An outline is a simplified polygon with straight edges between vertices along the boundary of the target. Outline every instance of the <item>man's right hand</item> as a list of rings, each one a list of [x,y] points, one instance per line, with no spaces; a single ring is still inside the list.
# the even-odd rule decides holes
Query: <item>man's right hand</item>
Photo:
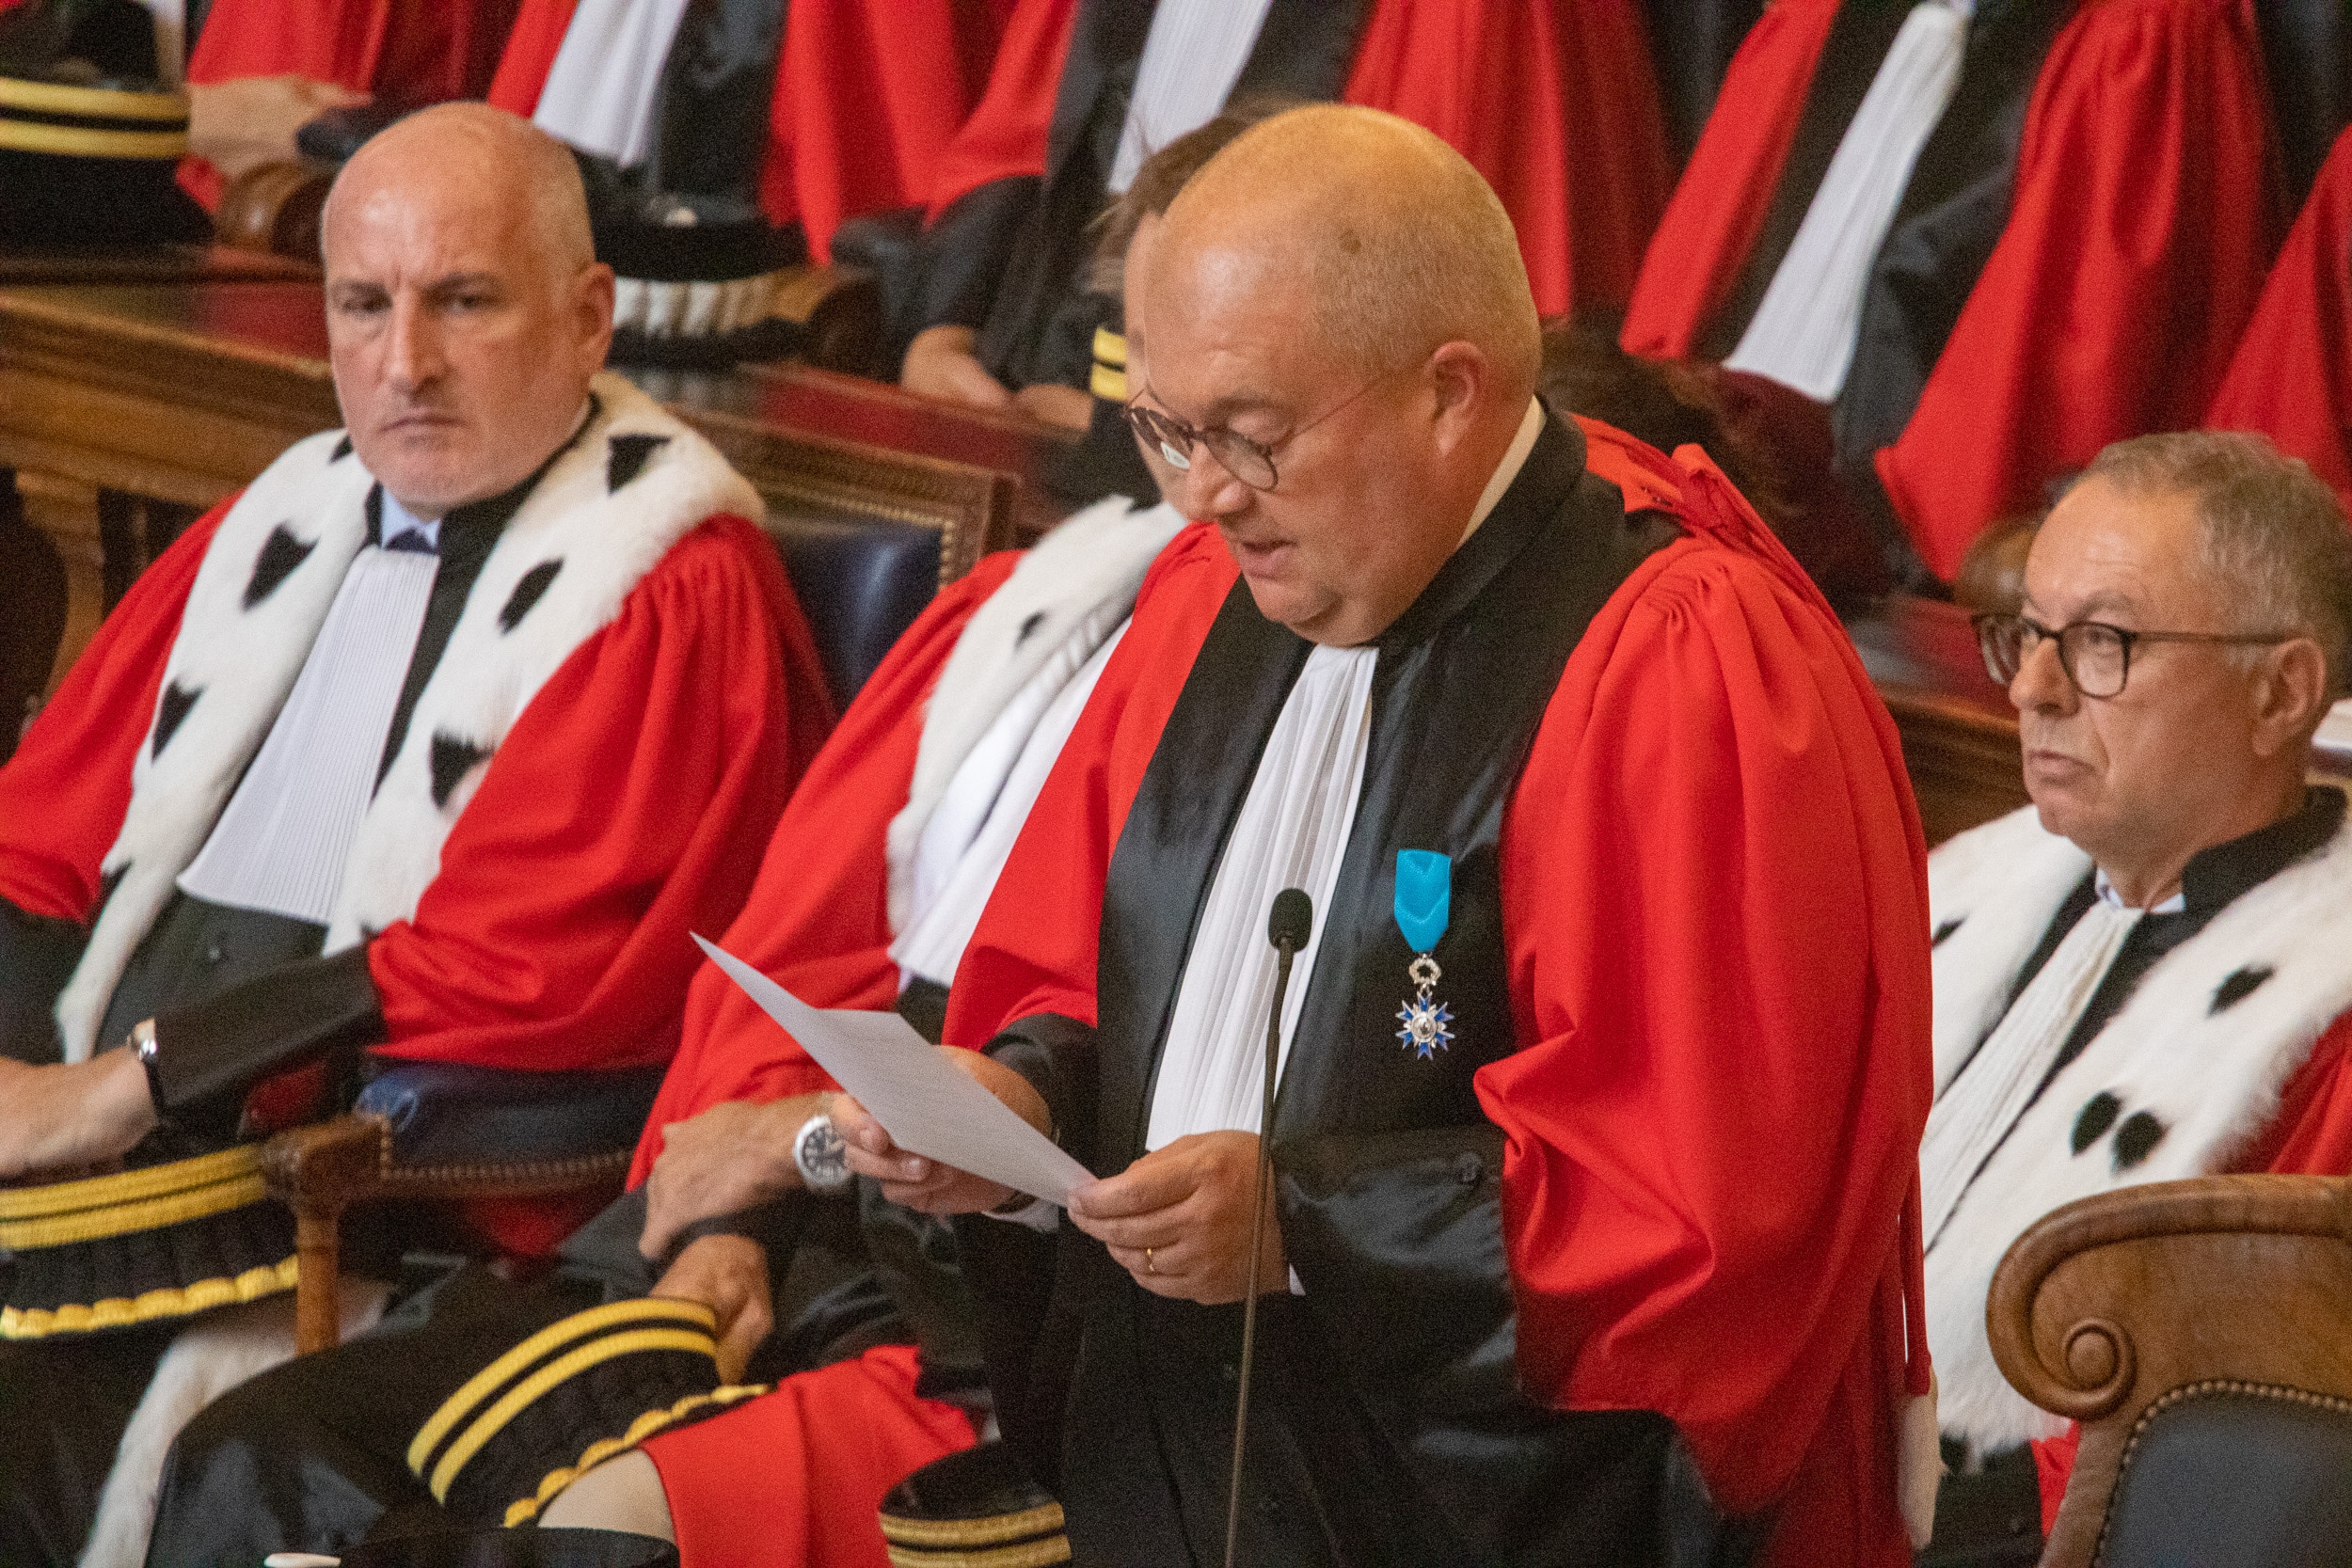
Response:
[[[725,1101],[682,1121],[664,1125],[662,1148],[646,1181],[647,1213],[639,1251],[649,1259],[660,1259],[686,1227],[704,1220],[754,1208],[803,1184],[792,1157],[793,1141],[803,1124],[824,1108],[827,1095],[806,1095],[763,1104]]]
[[[1014,405],[1013,394],[986,370],[975,354],[978,334],[969,326],[947,325],[927,328],[913,339],[901,366],[901,388],[918,395],[983,410],[1010,411]]]
[[[238,78],[216,84],[190,84],[190,150],[213,164],[230,181],[262,163],[293,161],[299,156],[294,137],[303,126],[327,110],[369,103],[369,95],[290,73],[276,76]]]
[[[922,1212],[944,1214],[974,1212],[999,1207],[1016,1196],[1012,1188],[899,1148],[882,1127],[852,1097],[835,1096],[830,1115],[848,1146],[847,1160],[851,1171],[878,1180],[887,1200]],[[949,1060],[1046,1135],[1052,1136],[1052,1119],[1044,1101],[1027,1080],[981,1053],[956,1047],[939,1046]]]

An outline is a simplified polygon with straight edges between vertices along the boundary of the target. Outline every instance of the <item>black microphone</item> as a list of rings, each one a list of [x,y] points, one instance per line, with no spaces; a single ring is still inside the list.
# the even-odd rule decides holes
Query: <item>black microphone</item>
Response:
[[[1266,1217],[1279,1053],[1279,1029],[1294,957],[1308,942],[1312,925],[1312,903],[1306,892],[1294,886],[1279,893],[1272,902],[1267,936],[1278,954],[1276,983],[1266,1030],[1263,1091],[1256,1176],[1224,1560],[1225,1568],[1235,1568],[1245,1441],[1254,1345],[1254,1327],[1259,1291],[1259,1268]]]

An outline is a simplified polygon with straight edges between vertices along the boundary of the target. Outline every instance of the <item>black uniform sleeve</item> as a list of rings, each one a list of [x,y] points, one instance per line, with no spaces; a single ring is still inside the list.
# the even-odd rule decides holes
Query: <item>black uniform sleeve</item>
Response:
[[[355,1051],[385,1037],[380,1000],[368,967],[365,944],[329,956],[289,963],[199,1002],[164,1010],[154,1020],[158,1046],[149,1077],[159,1117],[185,1132],[225,1138],[233,1136],[247,1092],[260,1081],[341,1050]]]

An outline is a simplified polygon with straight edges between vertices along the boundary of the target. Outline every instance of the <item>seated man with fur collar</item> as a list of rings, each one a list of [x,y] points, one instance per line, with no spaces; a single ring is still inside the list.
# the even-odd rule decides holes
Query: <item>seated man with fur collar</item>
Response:
[[[474,104],[424,111],[374,139],[344,167],[325,212],[326,305],[334,379],[348,428],[302,440],[162,556],[119,605],[0,776],[0,1561],[137,1561],[171,1431],[222,1387],[291,1353],[292,1224],[262,1194],[251,1131],[319,1114],[389,1059],[548,1074],[658,1071],[676,1048],[696,930],[723,929],[742,902],[783,804],[832,721],[809,635],[758,520],[758,497],[707,442],[621,379],[598,373],[612,331],[612,273],[594,261],[580,175],[562,147],[515,116]],[[475,1216],[508,1252],[545,1252],[575,1215],[516,1207]],[[384,1302],[383,1287],[345,1291],[347,1331]]]
[[[2352,632],[2352,536],[2328,486],[2257,436],[2203,433],[2143,437],[2106,448],[2054,510],[2030,547],[2022,614],[1978,618],[1987,664],[2018,708],[2029,807],[1954,839],[1931,857],[1936,1095],[1921,1151],[1928,1312],[1948,1476],[1926,1561],[2033,1563],[2072,1462],[2065,1423],[2028,1405],[2000,1376],[1987,1342],[1984,1307],[1994,1268],[2020,1232],[2063,1203],[2126,1185],[2224,1172],[2352,1172],[2352,846],[2342,791],[2307,784],[2314,730],[2346,682],[2347,634]]]

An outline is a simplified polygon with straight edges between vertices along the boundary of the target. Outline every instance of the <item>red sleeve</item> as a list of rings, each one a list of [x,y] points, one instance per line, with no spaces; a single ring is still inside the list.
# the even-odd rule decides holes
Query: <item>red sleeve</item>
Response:
[[[1092,1024],[1100,917],[1107,867],[1132,801],[1202,641],[1238,574],[1213,528],[1197,523],[1171,541],[1146,574],[1128,634],[1109,659],[1023,828],[952,984],[945,1037],[949,1043],[979,1048],[1010,1021],[1049,1011]]]
[[[888,954],[886,834],[890,821],[905,804],[930,693],[972,613],[1008,578],[1020,557],[1009,550],[987,558],[933,600],[867,680],[796,790],[769,841],[751,895],[719,943],[818,1007],[887,1009],[897,998],[898,972]],[[653,1107],[630,1179],[642,1181],[661,1150],[661,1129],[727,1100],[764,1101],[829,1089],[832,1083],[805,1053],[715,966],[699,966],[687,995],[682,1043]]]
[[[576,8],[577,0],[523,0],[486,92],[486,102],[525,118],[532,115]]]
[[[687,933],[723,930],[741,905],[780,810],[831,721],[819,670],[771,546],[750,522],[719,516],[689,534],[629,594],[614,621],[578,648],[516,721],[443,847],[441,869],[410,920],[393,924],[368,947],[393,1056],[536,1069],[620,1069],[665,1062],[675,1050],[687,985],[700,958]]]
[[[961,196],[999,179],[1043,173],[1051,120],[1077,10],[1077,0],[1016,0],[989,71],[986,88],[972,115],[940,156],[928,195],[929,216],[933,220]]]
[[[1466,157],[1493,186],[1515,222],[1539,311],[1549,316],[1581,304],[1623,305],[1672,179],[1655,71],[1639,8],[1631,0],[1382,0],[1365,27],[1343,100],[1400,115],[1438,134]]]
[[[103,625],[0,771],[0,896],[36,916],[87,923],[98,899],[100,863],[119,832],[130,799],[135,761],[151,724],[163,674],[197,571],[232,497],[194,523],[135,582]]]
[[[2149,432],[2196,427],[2204,415],[2252,310],[2276,244],[2279,177],[2260,39],[2249,0],[2110,0],[2084,8],[2051,48],[2027,113],[2010,218],[1966,304],[1902,436],[1876,457],[1883,485],[1928,566],[1948,580],[1970,542],[1992,520],[2037,509],[2049,481],[2085,465],[2110,442]]]
[[[1627,351],[1660,357],[1687,357],[1733,288],[1761,232],[1801,119],[1813,75],[1836,17],[1838,0],[1778,0],[1753,24],[1729,66],[1717,102],[1644,256],[1621,338]]]
[[[932,192],[943,157],[986,88],[998,40],[998,18],[993,8],[941,0],[835,0],[824,5],[797,4],[788,8],[777,84],[771,106],[771,142],[761,179],[761,203],[772,222],[802,221],[813,258],[828,263],[833,232],[845,218],[921,204]]]
[[[2208,428],[2255,431],[2267,436],[2289,454],[2302,458],[2352,506],[2352,132],[2339,137],[2275,266],[2204,423]]]
[[[1773,1561],[1897,1560],[1889,1418],[1906,1376],[1899,1355],[1904,1212],[1930,1099],[1929,975],[1923,849],[1892,729],[1830,615],[1761,561],[1693,539],[1653,556],[1587,630],[1549,712],[1505,824],[1503,905],[1521,1051],[1480,1072],[1481,1102],[1506,1133],[1505,1213],[1527,1383],[1565,1407],[1656,1409],[1674,1419],[1725,1509],[1778,1508]]]

